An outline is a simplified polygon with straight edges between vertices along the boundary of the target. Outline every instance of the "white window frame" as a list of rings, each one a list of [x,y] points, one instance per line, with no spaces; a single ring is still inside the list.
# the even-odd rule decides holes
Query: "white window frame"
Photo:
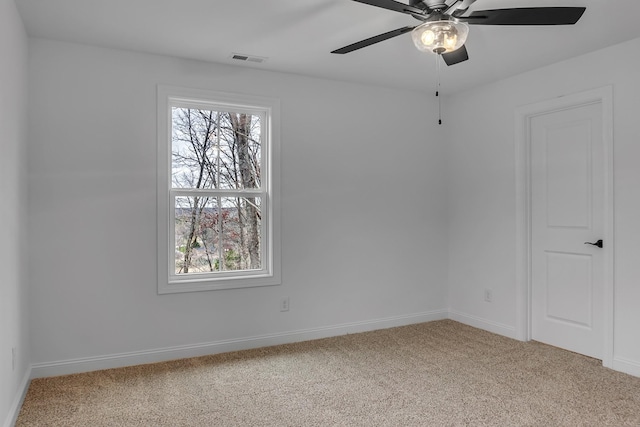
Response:
[[[247,95],[163,85],[158,85],[157,90],[157,229],[158,293],[163,294],[277,285],[281,283],[280,214],[280,100]],[[262,115],[264,121],[262,154],[263,172],[260,190],[243,190],[244,194],[260,196],[263,212],[261,231],[262,261],[262,269],[207,273],[175,274],[175,209],[173,200],[177,196],[192,195],[193,191],[207,194],[207,190],[191,190],[173,189],[171,180],[172,166],[172,107],[185,107],[209,109],[217,111],[230,110]],[[239,191],[232,191],[233,195],[237,195]]]

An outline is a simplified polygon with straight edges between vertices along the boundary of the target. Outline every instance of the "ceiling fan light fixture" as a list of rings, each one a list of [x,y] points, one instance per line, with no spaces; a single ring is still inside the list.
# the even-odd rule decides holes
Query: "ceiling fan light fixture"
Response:
[[[438,54],[442,54],[452,52],[460,48],[465,43],[469,29],[466,23],[449,20],[440,20],[427,22],[414,28],[411,35],[414,43],[418,50],[425,52],[432,52]]]

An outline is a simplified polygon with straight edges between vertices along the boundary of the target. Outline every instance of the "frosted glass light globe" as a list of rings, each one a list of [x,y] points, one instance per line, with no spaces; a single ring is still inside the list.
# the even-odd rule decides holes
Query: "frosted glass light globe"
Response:
[[[469,29],[467,23],[458,22],[451,20],[441,20],[437,21],[426,22],[418,26],[412,30],[412,38],[415,45],[420,51],[440,54],[452,52],[459,48],[465,43]]]

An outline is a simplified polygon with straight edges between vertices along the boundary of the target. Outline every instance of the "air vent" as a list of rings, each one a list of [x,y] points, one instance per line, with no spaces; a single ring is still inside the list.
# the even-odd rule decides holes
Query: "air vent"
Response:
[[[233,53],[230,57],[235,60],[247,62],[260,63],[264,62],[268,58],[256,56],[243,54]]]

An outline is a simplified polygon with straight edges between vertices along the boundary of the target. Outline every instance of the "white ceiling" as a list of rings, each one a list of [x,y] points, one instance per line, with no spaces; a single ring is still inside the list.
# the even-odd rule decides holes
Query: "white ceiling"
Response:
[[[345,55],[330,54],[333,50],[374,35],[419,22],[410,16],[347,0],[15,0],[30,36],[118,48],[249,67],[430,92],[435,88],[437,69],[434,55],[421,53],[414,48],[409,33]],[[541,6],[587,6],[586,12],[576,25],[544,27],[472,26],[467,44],[470,60],[450,67],[441,63],[442,90],[450,93],[497,80],[640,36],[640,0],[477,0],[470,10]],[[264,63],[256,64],[229,59],[232,52],[269,58]]]

